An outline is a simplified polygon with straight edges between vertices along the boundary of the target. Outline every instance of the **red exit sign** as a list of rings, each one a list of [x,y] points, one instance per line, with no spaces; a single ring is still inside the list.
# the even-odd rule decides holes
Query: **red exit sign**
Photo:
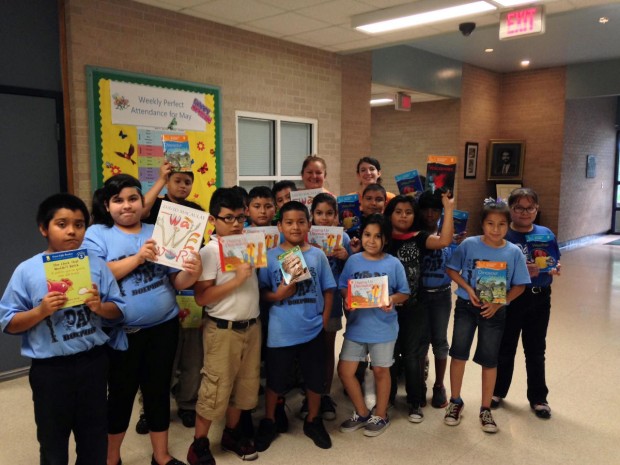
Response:
[[[545,31],[545,22],[544,9],[542,5],[536,6],[529,6],[501,13],[500,20],[499,39],[503,40],[532,35],[543,34]]]

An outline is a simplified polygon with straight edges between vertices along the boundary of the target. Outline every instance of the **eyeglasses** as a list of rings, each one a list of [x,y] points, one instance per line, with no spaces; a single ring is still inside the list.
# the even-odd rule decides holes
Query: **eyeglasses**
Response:
[[[230,216],[221,217],[219,216],[215,216],[215,218],[220,220],[227,224],[233,224],[235,221],[240,224],[244,224],[248,216],[244,215],[234,216],[230,215]]]
[[[531,206],[526,208],[518,205],[512,208],[515,213],[521,214],[525,212],[529,214],[535,213],[537,211],[538,207],[539,206]]]

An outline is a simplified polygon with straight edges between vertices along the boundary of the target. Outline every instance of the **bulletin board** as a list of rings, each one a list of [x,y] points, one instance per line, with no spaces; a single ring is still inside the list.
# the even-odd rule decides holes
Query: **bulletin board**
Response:
[[[93,190],[101,186],[111,176],[121,173],[130,174],[141,181],[145,193],[159,177],[159,168],[165,161],[162,135],[186,135],[194,181],[192,192],[187,199],[199,204],[207,211],[212,193],[221,183],[221,160],[220,91],[217,87],[96,67],[87,67],[89,122],[89,137],[91,156],[91,175]]]

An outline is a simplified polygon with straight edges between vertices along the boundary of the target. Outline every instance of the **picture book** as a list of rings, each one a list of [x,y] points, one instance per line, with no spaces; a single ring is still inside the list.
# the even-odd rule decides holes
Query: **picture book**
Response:
[[[414,169],[401,174],[396,175],[395,178],[398,188],[400,194],[405,195],[413,196],[424,191],[424,187],[420,176],[417,170]]]
[[[242,234],[218,237],[219,243],[221,266],[223,271],[232,271],[236,269],[239,264],[246,263],[255,268],[267,267],[267,259],[265,234],[262,232],[246,232]]]
[[[47,286],[48,292],[57,291],[67,295],[67,300],[63,308],[82,305],[87,298],[91,297],[92,294],[88,292],[92,287],[88,253],[86,249],[73,250],[47,254],[43,254],[42,260],[47,282]]]
[[[291,191],[290,194],[291,201],[298,201],[302,203],[307,207],[308,211],[310,211],[314,197],[319,194],[325,192],[325,190],[321,188],[315,189],[307,189],[303,190]]]
[[[152,238],[156,241],[157,255],[156,262],[173,268],[182,269],[184,263],[192,251],[196,252],[200,249],[208,222],[209,214],[199,210],[163,200],[155,223]]]
[[[308,234],[308,241],[309,243],[322,249],[327,256],[331,256],[335,248],[342,246],[343,231],[343,227],[325,226],[318,226],[312,225]]]
[[[467,211],[453,210],[453,219],[454,231],[453,240],[450,247],[454,248],[458,245],[456,241],[457,236],[459,236],[466,232],[467,224],[468,219],[469,215]],[[443,213],[438,226],[440,232],[442,227],[443,221]]]
[[[531,234],[525,236],[528,250],[528,259],[534,262],[539,269],[539,272],[549,272],[556,267],[559,259],[558,247],[554,235],[550,234]]]
[[[506,304],[506,299],[507,273],[506,262],[477,261],[476,266],[476,294],[482,303],[495,303]]]
[[[389,297],[388,278],[385,276],[357,279],[350,279],[348,282],[347,305],[350,309],[354,310],[362,308],[372,308],[381,307],[389,305]]]
[[[312,278],[306,263],[301,250],[299,246],[296,246],[279,255],[278,259],[280,263],[280,267],[285,284],[288,284]]]
[[[280,233],[277,226],[253,226],[244,229],[244,233],[259,232],[263,232],[265,236],[265,242],[267,250],[277,247],[280,243]]]
[[[361,220],[361,215],[358,194],[349,194],[351,195],[338,196],[337,200],[340,222],[346,232],[350,234],[360,228]]]
[[[456,173],[456,168],[457,158],[454,156],[443,156],[429,155],[427,161],[426,189],[431,189],[432,192],[439,188],[443,188],[452,192],[454,192],[454,188]]]
[[[173,171],[182,172],[192,171],[192,161],[190,153],[190,149],[187,135],[183,134],[162,134],[162,143],[165,160],[171,163]]]
[[[203,307],[197,304],[194,297],[194,290],[184,290],[182,291],[177,291],[176,301],[179,307],[179,318],[181,327],[185,329],[194,328],[200,328],[202,324]]]

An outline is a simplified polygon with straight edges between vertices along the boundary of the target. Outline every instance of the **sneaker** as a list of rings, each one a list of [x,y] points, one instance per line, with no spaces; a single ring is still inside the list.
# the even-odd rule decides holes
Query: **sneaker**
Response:
[[[443,386],[433,386],[433,394],[431,402],[432,407],[437,408],[445,408],[448,404],[445,387]]]
[[[487,433],[494,433],[498,432],[498,428],[495,422],[494,422],[492,414],[490,409],[483,408],[479,416],[482,428],[483,431]]]
[[[273,420],[265,418],[260,422],[256,436],[254,442],[257,451],[262,452],[268,449],[273,441],[277,436],[278,434],[276,426]]]
[[[191,428],[195,427],[196,413],[194,410],[182,409],[179,408],[177,413],[182,422],[183,426],[187,428]]]
[[[229,428],[225,428],[222,435],[221,444],[222,451],[235,453],[241,460],[250,461],[255,460],[259,457],[255,447],[249,439],[243,435],[240,430],[234,430]]]
[[[490,408],[494,410],[498,408],[502,402],[503,398],[496,396],[492,396],[491,402],[490,404]]]
[[[285,410],[286,404],[286,400],[284,396],[279,396],[276,404],[275,415],[275,422],[276,428],[278,433],[287,433],[289,426],[288,418]]]
[[[144,435],[148,434],[150,430],[149,431],[149,426],[145,416],[144,414],[140,414],[140,416],[135,428],[137,434]]]
[[[324,420],[333,421],[336,417],[336,412],[335,408],[336,404],[329,395],[324,395],[321,397],[320,410],[320,414]]]
[[[328,449],[332,447],[331,439],[329,435],[325,429],[322,418],[318,415],[311,421],[313,422],[304,421],[303,430],[305,435],[312,439],[315,445],[323,449]]]
[[[371,415],[364,417],[359,416],[354,410],[353,415],[349,419],[344,421],[340,426],[340,431],[345,433],[348,432],[352,432],[364,427],[365,427],[368,421],[371,417]]]
[[[308,414],[308,408],[307,397],[304,396],[300,410],[298,415],[300,419],[305,420],[305,419]]]
[[[173,457],[167,463],[166,461],[166,465],[185,465],[184,462],[180,461],[177,459]],[[154,456],[153,454],[152,456],[151,465],[159,465]],[[215,463],[214,461],[213,464]]]
[[[196,438],[190,446],[188,451],[187,458],[189,465],[215,465],[215,460],[210,450],[210,444],[208,438],[204,437]]]
[[[551,417],[551,410],[549,406],[546,402],[541,402],[539,403],[531,404],[531,407],[534,412],[538,418],[545,419],[550,419]]]
[[[455,426],[459,424],[461,420],[462,412],[464,408],[464,403],[455,403],[451,401],[446,409],[446,413],[444,417],[444,423],[450,426]]]
[[[424,419],[424,415],[421,407],[419,403],[415,404],[411,404],[409,407],[409,411],[408,420],[413,423],[421,423]]]
[[[384,418],[377,416],[373,415],[367,422],[365,428],[364,435],[370,437],[374,437],[379,435],[383,433],[390,425],[390,421],[388,417]]]

